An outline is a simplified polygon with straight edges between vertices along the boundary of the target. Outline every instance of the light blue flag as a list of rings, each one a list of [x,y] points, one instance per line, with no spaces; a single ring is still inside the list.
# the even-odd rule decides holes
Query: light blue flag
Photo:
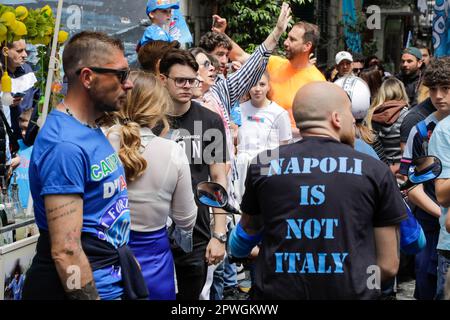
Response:
[[[170,35],[173,39],[178,41],[184,46],[188,46],[193,43],[193,39],[190,31],[183,15],[180,9],[174,9],[172,12],[172,20],[170,26],[170,32],[169,30]]]
[[[349,50],[354,53],[362,53],[361,42],[361,38],[359,34],[354,32],[351,32],[350,27],[355,27],[357,22],[355,2],[354,0],[346,0],[342,2],[342,6],[344,26],[344,31],[345,39],[348,49]]]
[[[439,57],[446,56],[450,55],[450,22],[449,9],[450,5],[448,0],[436,0],[434,8],[433,29],[433,44],[435,52],[434,56]]]

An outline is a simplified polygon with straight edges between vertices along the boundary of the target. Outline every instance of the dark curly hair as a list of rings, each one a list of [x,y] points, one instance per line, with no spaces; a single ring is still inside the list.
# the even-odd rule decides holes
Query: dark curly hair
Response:
[[[450,85],[450,57],[446,56],[448,57],[434,58],[432,59],[429,64],[426,68],[423,77],[423,84],[428,87],[433,87],[439,85]]]
[[[219,47],[223,47],[229,50],[232,50],[232,44],[229,38],[225,35],[221,33],[211,32],[207,32],[206,34],[201,37],[199,43],[199,47],[205,50],[209,53],[211,53],[215,48]]]

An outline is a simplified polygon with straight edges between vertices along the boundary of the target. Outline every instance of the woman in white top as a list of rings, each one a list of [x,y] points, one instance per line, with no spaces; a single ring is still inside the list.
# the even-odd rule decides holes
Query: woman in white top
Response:
[[[247,168],[251,160],[264,150],[269,150],[277,148],[280,144],[287,144],[292,138],[292,134],[288,112],[280,106],[266,97],[270,89],[269,80],[269,76],[267,70],[259,81],[250,91],[250,100],[240,105],[241,111],[241,126],[238,132],[237,162],[239,181],[236,192],[239,203],[242,198],[244,191],[244,184],[246,176]]]
[[[131,220],[130,246],[141,266],[149,291],[149,300],[175,300],[174,265],[166,225],[169,216],[175,222],[177,230],[184,234],[183,240],[189,239],[196,221],[197,211],[191,184],[191,176],[188,160],[182,148],[175,142],[155,136],[151,129],[157,124],[163,124],[163,133],[167,130],[168,124],[165,116],[172,107],[172,102],[166,90],[154,75],[140,71],[133,71],[129,76],[135,87],[127,93],[127,102],[125,107],[114,115],[115,125],[108,130],[107,136],[113,146],[117,151],[125,169],[128,188],[128,192]],[[186,250],[193,244],[188,242]]]

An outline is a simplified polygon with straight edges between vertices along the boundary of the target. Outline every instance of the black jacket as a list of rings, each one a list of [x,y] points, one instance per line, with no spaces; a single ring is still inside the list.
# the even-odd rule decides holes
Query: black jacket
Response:
[[[402,72],[396,75],[396,78],[403,82],[404,85],[409,99],[409,106],[411,107],[417,104],[417,94],[420,83],[421,77],[421,72],[419,71],[412,75],[406,75]]]

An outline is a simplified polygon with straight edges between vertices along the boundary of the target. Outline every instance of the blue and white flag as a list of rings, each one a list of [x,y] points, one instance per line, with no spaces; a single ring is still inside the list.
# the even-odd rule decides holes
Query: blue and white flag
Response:
[[[354,0],[346,0],[342,2],[342,9],[343,15],[345,40],[349,51],[353,53],[361,53],[362,51],[360,34],[351,31],[351,28],[355,28],[357,23],[356,11],[355,2]]]
[[[436,57],[449,56],[450,54],[450,28],[449,5],[449,0],[436,0],[434,8],[433,29],[433,44],[435,52],[434,54]]]
[[[170,24],[170,28],[169,33],[171,37],[181,43],[184,47],[188,46],[193,43],[193,39],[187,24],[183,15],[180,9],[172,9],[172,20]]]

